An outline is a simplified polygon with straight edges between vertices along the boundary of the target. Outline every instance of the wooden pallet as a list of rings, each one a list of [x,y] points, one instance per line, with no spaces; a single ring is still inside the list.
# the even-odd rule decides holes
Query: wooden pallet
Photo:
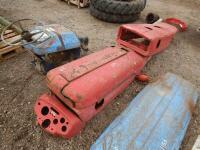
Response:
[[[6,60],[17,55],[18,54],[24,52],[24,49],[20,46],[12,46],[6,45],[0,38],[0,61]],[[4,37],[7,42],[8,40],[8,42],[16,40],[20,38],[21,36],[12,30],[7,30],[5,33]]]

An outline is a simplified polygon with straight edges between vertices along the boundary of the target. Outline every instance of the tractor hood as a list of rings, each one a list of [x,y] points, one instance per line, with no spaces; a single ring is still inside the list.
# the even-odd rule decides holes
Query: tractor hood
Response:
[[[133,73],[137,74],[136,68],[141,68],[145,65],[144,58],[138,56],[134,51],[128,52],[125,50],[118,47],[111,47],[103,50],[99,52],[87,56],[75,61],[52,70],[47,74],[48,85],[52,92],[58,96],[65,103],[69,106],[79,109],[82,109],[95,104],[98,101],[100,101],[106,97],[108,93],[117,87],[120,86],[118,81],[120,81],[120,85],[126,81],[121,77],[124,76],[127,80]],[[130,61],[130,59],[135,59],[135,61]],[[101,97],[101,99],[98,98]]]

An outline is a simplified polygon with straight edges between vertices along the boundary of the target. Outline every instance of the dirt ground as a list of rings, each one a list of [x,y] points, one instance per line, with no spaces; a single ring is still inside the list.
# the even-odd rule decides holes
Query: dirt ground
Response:
[[[113,119],[121,113],[132,99],[144,86],[137,82],[133,82],[125,92],[116,98],[115,102],[109,106],[88,123],[86,127],[81,134],[69,140],[54,137],[44,132],[35,123],[36,118],[33,111],[34,105],[38,96],[45,92],[48,92],[45,82],[45,76],[38,74],[30,65],[31,55],[26,52],[16,57],[0,63],[0,149],[5,150],[15,149],[16,150],[44,150],[87,150],[90,146],[107,126],[111,123]],[[200,34],[196,32],[196,28],[200,25],[200,0],[148,0],[147,8],[142,12],[141,19],[137,22],[144,22],[145,15],[149,12],[154,12],[160,14],[163,18],[168,17],[177,17],[185,21],[189,26],[188,31],[177,35],[169,48],[164,52],[153,58],[144,69],[144,72],[155,78],[167,72],[173,72],[192,82],[200,91]],[[31,18],[45,21],[47,23],[58,23],[64,25],[70,29],[77,32],[77,34],[82,35],[89,36],[90,40],[90,53],[114,44],[116,30],[119,24],[106,23],[93,18],[89,13],[89,9],[79,9],[73,6],[69,6],[64,2],[56,0],[0,0],[0,15],[6,17],[11,20],[15,20],[23,18]],[[198,134],[200,134],[200,103],[199,101],[193,117],[182,145],[182,150],[190,150],[195,141]]]

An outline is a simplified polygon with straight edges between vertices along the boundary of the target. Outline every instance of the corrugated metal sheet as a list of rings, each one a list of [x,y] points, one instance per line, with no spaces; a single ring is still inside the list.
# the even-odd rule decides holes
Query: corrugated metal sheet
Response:
[[[198,93],[194,86],[188,82],[181,78],[173,74],[169,73],[162,77],[156,82],[149,85],[141,91],[139,95],[130,103],[128,107],[120,116],[116,118],[91,147],[91,150],[178,150],[180,146],[188,126],[193,111],[198,98]]]

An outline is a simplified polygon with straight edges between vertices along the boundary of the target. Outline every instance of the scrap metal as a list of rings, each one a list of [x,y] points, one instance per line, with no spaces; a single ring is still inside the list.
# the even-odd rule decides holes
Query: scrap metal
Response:
[[[80,133],[88,121],[92,119],[96,114],[100,112],[121,93],[125,90],[128,86],[141,71],[149,60],[155,55],[162,52],[168,47],[174,36],[178,32],[177,28],[167,23],[161,22],[156,24],[131,24],[121,25],[118,31],[116,42],[117,42],[116,46],[106,48],[102,50],[72,62],[51,70],[47,75],[47,84],[51,92],[50,94],[46,93],[39,97],[35,105],[35,112],[37,116],[37,122],[43,129],[51,134],[61,136],[65,138],[70,138]]]

